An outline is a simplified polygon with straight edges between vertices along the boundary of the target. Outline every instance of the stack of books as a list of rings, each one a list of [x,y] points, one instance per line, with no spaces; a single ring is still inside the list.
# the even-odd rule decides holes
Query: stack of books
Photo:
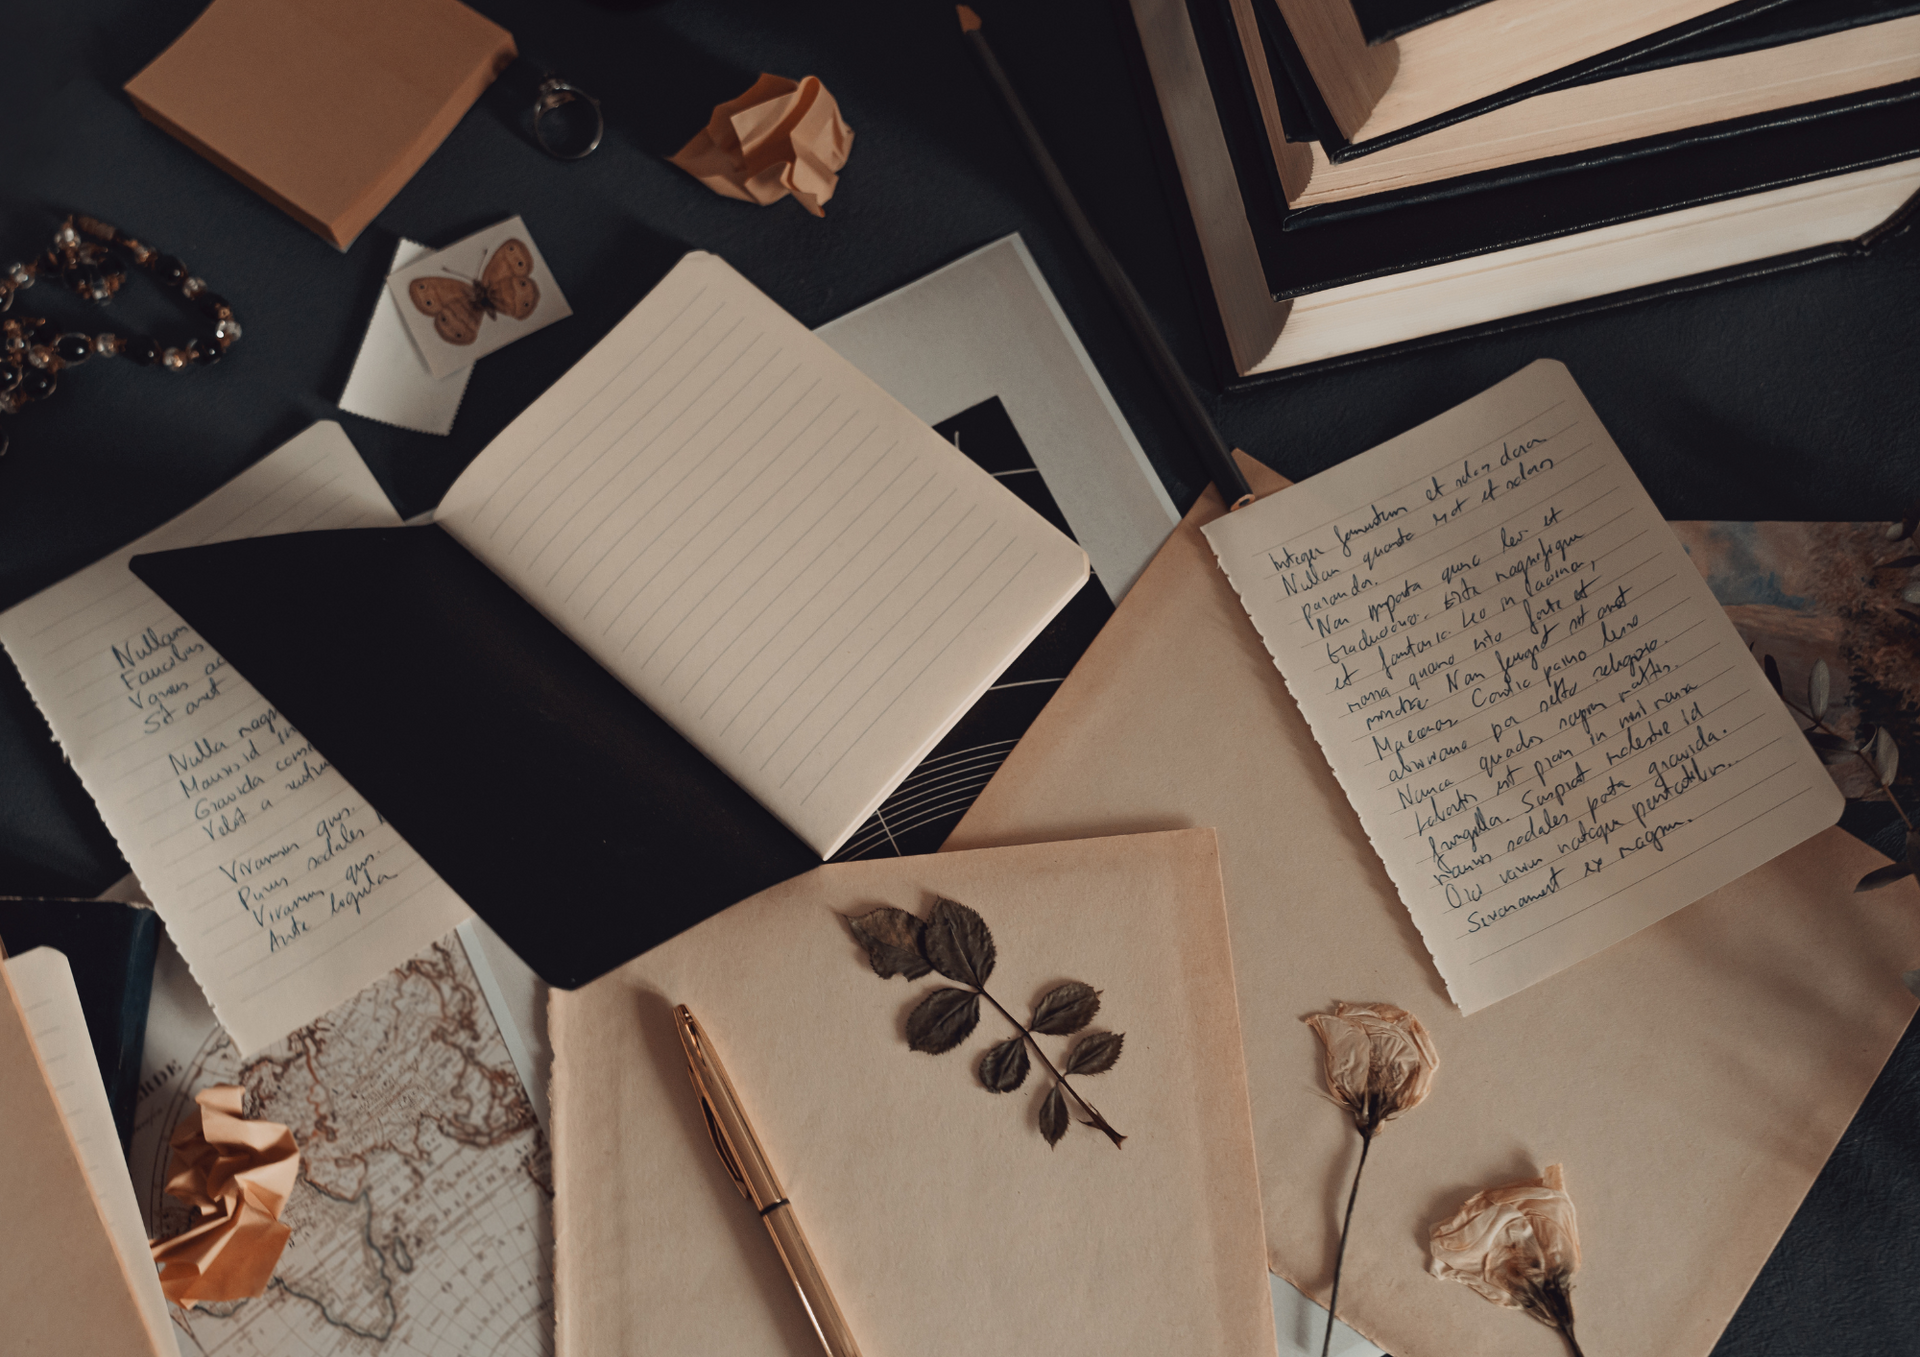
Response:
[[[1620,0],[1601,6],[1569,0],[1130,0],[1237,377],[1304,368],[1639,295],[1648,295],[1860,251],[1899,222],[1920,183],[1920,0]]]

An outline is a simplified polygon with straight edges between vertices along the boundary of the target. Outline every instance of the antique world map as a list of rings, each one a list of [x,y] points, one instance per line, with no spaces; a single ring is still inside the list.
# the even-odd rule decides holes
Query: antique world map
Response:
[[[171,1312],[182,1357],[304,1357],[345,1353],[376,1357],[543,1357],[552,1351],[549,1222],[552,1190],[548,1146],[460,941],[450,936],[309,1027],[243,1062],[207,1010],[177,954],[163,951],[131,1160],[143,1210],[157,1235],[175,1234],[187,1224],[187,1209],[164,1194],[169,1135],[201,1087],[236,1082],[247,1090],[247,1115],[288,1124],[302,1155],[299,1179],[284,1216],[293,1234],[265,1296]]]

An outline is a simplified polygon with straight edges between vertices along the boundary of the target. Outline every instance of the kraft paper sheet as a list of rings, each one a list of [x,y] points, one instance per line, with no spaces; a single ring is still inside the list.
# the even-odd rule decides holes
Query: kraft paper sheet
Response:
[[[92,1191],[73,1137],[63,1117],[5,966],[0,965],[0,1162],[8,1173],[5,1228],[0,1241],[0,1341],[7,1353],[30,1353],[37,1357],[95,1357],[99,1354],[160,1356],[162,1336],[149,1330],[125,1260],[116,1249],[103,1209]]]
[[[552,995],[557,1351],[561,1356],[790,1357],[820,1350],[764,1228],[720,1165],[693,1094],[670,1015],[673,1003],[689,1004],[716,1047],[866,1354],[1102,1353],[1105,1357],[1272,1357],[1275,1348],[1232,976],[1213,834],[1204,831],[832,865],[759,894],[580,990]],[[1012,1031],[990,1007],[962,1047],[936,1057],[908,1050],[902,1031],[907,1012],[940,978],[879,980],[837,913],[889,903],[923,915],[939,892],[976,907],[993,930],[999,958],[987,990],[1015,1013],[1059,980],[1081,978],[1104,992],[1093,1027],[1127,1034],[1115,1068],[1076,1084],[1127,1137],[1123,1147],[1078,1124],[1051,1150],[1034,1125],[1048,1083],[1034,1075],[1014,1094],[988,1093],[974,1073],[980,1054]]]
[[[1579,1213],[1584,1262],[1574,1288],[1582,1346],[1590,1353],[1707,1354],[1752,1282],[1916,1009],[1898,976],[1920,956],[1920,916],[1911,882],[1857,897],[1851,884],[1882,859],[1836,827],[1620,943],[1469,1018],[1457,1012],[1387,875],[1199,529],[1223,508],[1207,491],[948,842],[950,850],[1207,824],[1218,831],[1252,1101],[1271,1269],[1325,1302],[1343,1199],[1359,1148],[1351,1123],[1325,1100],[1317,1041],[1300,1019],[1337,999],[1392,1001],[1413,1010],[1431,1029],[1442,1062],[1430,1097],[1373,1147],[1342,1280],[1341,1317],[1398,1357],[1556,1357],[1565,1350],[1553,1331],[1426,1274],[1428,1229],[1474,1191],[1563,1164]],[[1287,484],[1249,459],[1242,464],[1258,494]]]

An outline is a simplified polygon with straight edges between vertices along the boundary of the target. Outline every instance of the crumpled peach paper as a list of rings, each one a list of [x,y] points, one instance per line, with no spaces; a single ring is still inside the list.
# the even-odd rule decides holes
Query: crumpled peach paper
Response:
[[[669,159],[721,195],[768,206],[790,193],[814,216],[824,216],[823,205],[835,193],[838,172],[848,160],[854,133],[841,117],[836,101],[815,76],[807,76],[798,82],[764,72],[745,94],[716,106],[709,123]]]
[[[161,1267],[161,1288],[169,1300],[189,1308],[196,1303],[242,1299],[262,1295],[292,1232],[279,1219],[298,1175],[299,1155],[289,1128],[275,1122],[242,1120],[244,1090],[236,1086],[214,1086],[195,1095],[200,1110],[181,1121],[171,1138],[173,1154],[165,1192],[193,1206],[203,1219],[186,1232],[151,1246],[153,1258]]]

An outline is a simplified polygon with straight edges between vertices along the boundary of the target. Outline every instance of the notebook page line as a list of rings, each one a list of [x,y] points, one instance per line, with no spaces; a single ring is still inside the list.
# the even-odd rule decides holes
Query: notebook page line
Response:
[[[725,572],[718,576],[702,595],[691,604],[683,617],[664,633],[653,649],[640,662],[640,671],[645,672],[659,652],[687,621],[698,614],[716,592],[749,566],[752,556],[749,552],[744,554]],[[864,438],[849,447],[839,460],[822,475],[817,485],[792,502],[776,521],[762,532],[763,540],[771,540],[839,473],[868,440]],[[709,552],[688,576],[689,582],[716,556],[728,547],[738,535],[753,526],[754,518],[745,520]],[[661,680],[663,687],[691,652],[727,615],[724,610],[713,616],[704,630],[681,652],[673,667]],[[814,460],[810,456],[778,485],[770,488],[756,514],[773,505],[780,495]],[[677,589],[638,625],[628,643],[628,647],[667,603],[678,597]],[[879,453],[882,459],[896,447],[896,443]]]
[[[922,565],[933,557],[978,509],[972,505],[957,519],[952,522],[931,549],[905,569],[898,580],[856,622],[841,633],[836,646],[824,649],[820,659],[799,681],[791,686],[766,719],[743,743],[742,748],[751,745],[765,727],[776,719],[827,663],[836,658],[839,647],[860,630],[867,620],[890,602],[895,594],[907,586]],[[821,695],[798,720],[785,722],[789,732],[759,766],[763,771],[818,706],[832,694],[841,679],[871,653],[871,648],[852,658],[825,684]],[[901,617],[911,615],[916,606],[954,570],[976,544],[992,531],[994,523],[990,520],[978,535],[964,547],[951,563],[901,610]],[[891,635],[890,628],[883,639]]]
[[[594,402],[637,365],[651,347],[666,337],[673,325],[705,295],[707,288],[701,287],[687,302],[636,354],[633,360],[617,370],[598,388],[581,401],[577,409],[542,440],[534,445],[513,472],[494,487],[475,509],[474,518],[477,527],[519,473],[530,471],[538,454],[576,419],[585,419],[593,409]],[[513,502],[501,509],[500,519],[489,532],[487,539],[490,543],[510,519],[526,496],[540,483],[543,473],[529,475],[527,486]]]
[[[995,554],[954,598],[910,640],[899,648],[899,652],[800,757],[781,785],[791,780],[823,744],[844,725],[869,694],[910,655],[914,646],[963,602],[971,585],[985,578],[1006,554],[1014,548],[1015,540],[1010,537]],[[947,651],[960,634],[1004,593],[1021,572],[1017,568],[956,628],[941,647],[904,683],[897,686],[894,693],[863,729],[841,745],[839,754],[808,788],[802,798],[803,805],[859,745],[866,734],[897,705],[900,694],[911,689],[913,683]]]
[[[648,391],[648,383],[667,370],[665,365],[645,376],[606,417],[576,443],[556,452],[553,462],[530,487],[524,499],[531,500],[536,491],[544,496],[507,553],[516,559],[522,545],[547,516],[566,503],[571,492],[590,474],[605,469],[605,476],[589,485],[577,505],[552,530],[542,529],[542,536],[526,564],[531,570],[549,547],[566,536],[575,518],[628,469],[632,461],[619,456],[629,435],[671,400],[686,397],[681,413],[697,399],[700,393],[688,396],[682,384],[684,376],[663,382],[657,395],[636,413],[627,409]],[[581,468],[562,485],[550,486],[551,476],[578,454]],[[689,362],[693,371],[724,343],[739,326],[718,335],[706,353]],[[608,428],[616,417],[630,412],[632,416],[616,428]],[[683,356],[683,351],[669,355],[670,364]]]

